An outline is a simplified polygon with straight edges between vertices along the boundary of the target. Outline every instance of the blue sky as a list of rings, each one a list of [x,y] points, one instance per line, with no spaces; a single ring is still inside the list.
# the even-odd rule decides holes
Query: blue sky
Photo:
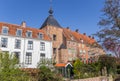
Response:
[[[72,30],[79,29],[80,33],[87,33],[85,34],[89,35],[93,34],[99,30],[99,26],[97,24],[100,19],[101,14],[102,16],[101,9],[102,9],[104,4],[104,0],[53,0],[52,6],[53,6],[54,13],[54,17],[55,17],[62,27],[70,27]],[[48,12],[50,5],[50,4],[49,0],[0,0],[0,22],[5,22],[9,23],[16,24],[20,25],[22,21],[26,21],[27,25],[28,26],[36,28],[39,28],[42,24],[48,15],[49,15]]]

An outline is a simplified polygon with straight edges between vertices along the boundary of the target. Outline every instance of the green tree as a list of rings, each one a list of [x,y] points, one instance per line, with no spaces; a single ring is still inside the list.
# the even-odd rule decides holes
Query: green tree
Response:
[[[73,69],[74,73],[76,78],[80,78],[82,73],[82,69],[83,63],[79,60],[81,59],[77,59],[73,65],[74,68]]]
[[[98,63],[99,61],[100,65],[101,73],[103,74],[102,72],[103,68],[105,73],[105,67],[108,75],[112,73],[115,73],[116,71],[116,58],[108,55],[101,55],[99,58]]]
[[[13,56],[7,53],[0,53],[0,80],[3,81],[27,81],[29,78],[27,74],[26,73],[21,71],[16,65],[18,62],[17,58],[13,55]]]
[[[99,24],[101,28],[100,31],[97,32],[96,37],[97,35],[100,39],[100,43],[101,42],[104,48],[106,48],[106,50],[113,52],[113,53],[116,57],[120,58],[120,0],[105,0],[105,2],[104,6],[102,10],[103,14],[101,17],[101,19],[98,24]]]
[[[42,66],[41,65],[39,69],[41,70],[38,72],[38,81],[62,81],[62,77],[59,75],[58,75],[50,70],[49,68],[43,65]]]

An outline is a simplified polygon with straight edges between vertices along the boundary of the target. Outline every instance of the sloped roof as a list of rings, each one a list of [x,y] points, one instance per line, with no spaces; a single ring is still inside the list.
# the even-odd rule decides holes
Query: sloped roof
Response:
[[[66,63],[59,63],[54,66],[56,67],[68,67],[66,66],[71,65],[71,67],[73,67],[70,63],[64,64]]]
[[[41,29],[46,26],[52,26],[60,28],[62,28],[55,18],[54,19],[53,15],[49,15],[42,25],[40,29]]]
[[[52,26],[60,28],[62,28],[55,18],[53,16],[53,12],[52,8],[50,8],[49,13],[49,15],[42,25],[40,29],[41,29],[47,26]]]
[[[83,39],[83,38],[80,33],[74,32],[72,32],[72,34],[77,41],[78,42],[82,42],[79,40]]]
[[[26,37],[26,32],[28,31],[32,31],[32,38],[36,38],[34,39],[38,38],[38,33],[42,33],[43,35],[43,40],[48,40],[49,42],[50,39],[48,35],[46,34],[44,30],[36,29],[37,28],[26,27],[22,27],[19,25],[12,24],[1,22],[0,23],[0,34],[2,30],[2,26],[7,26],[9,29],[9,35],[14,36],[16,36],[16,30],[18,29],[22,29],[22,37]]]
[[[62,43],[59,48],[60,49],[66,49],[67,47]]]
[[[81,40],[85,41],[83,42],[87,44],[92,44],[96,42],[94,38],[93,40],[93,38],[86,35],[80,34],[79,32],[71,31],[70,29],[64,28],[63,29],[63,34],[66,38],[68,40],[72,41],[81,42]]]
[[[72,31],[70,29],[64,28],[63,29],[63,34],[66,38],[68,40],[72,41],[76,41],[76,40],[72,34]]]

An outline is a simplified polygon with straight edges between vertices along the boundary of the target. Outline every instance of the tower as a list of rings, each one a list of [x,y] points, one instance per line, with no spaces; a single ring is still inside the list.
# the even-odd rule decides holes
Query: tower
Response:
[[[52,57],[56,63],[59,63],[60,61],[60,54],[59,49],[61,46],[63,42],[63,30],[61,26],[58,22],[54,17],[53,15],[53,11],[52,7],[50,7],[49,14],[49,15],[44,22],[40,28],[41,29],[43,29],[48,35],[51,39],[52,41],[53,55]]]

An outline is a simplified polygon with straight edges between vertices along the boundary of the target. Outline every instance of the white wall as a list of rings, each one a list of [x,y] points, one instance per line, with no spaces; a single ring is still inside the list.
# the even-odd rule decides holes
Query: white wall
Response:
[[[50,41],[41,40],[37,39],[26,38],[16,37],[10,36],[0,35],[0,49],[3,51],[9,51],[10,54],[13,54],[15,52],[20,52],[20,64],[23,64],[24,66],[24,68],[36,68],[37,66],[38,61],[39,63],[40,57],[40,53],[45,53],[45,57],[48,58],[52,58],[52,42]],[[27,65],[25,64],[26,52],[32,52],[32,64],[31,65]],[[2,48],[1,45],[1,37],[9,38],[8,39],[8,44],[7,48]],[[15,39],[20,39],[21,41],[21,49],[14,49],[15,43]],[[27,48],[28,40],[32,40],[33,42],[33,50],[27,50]],[[45,51],[40,51],[40,42],[45,42]]]

